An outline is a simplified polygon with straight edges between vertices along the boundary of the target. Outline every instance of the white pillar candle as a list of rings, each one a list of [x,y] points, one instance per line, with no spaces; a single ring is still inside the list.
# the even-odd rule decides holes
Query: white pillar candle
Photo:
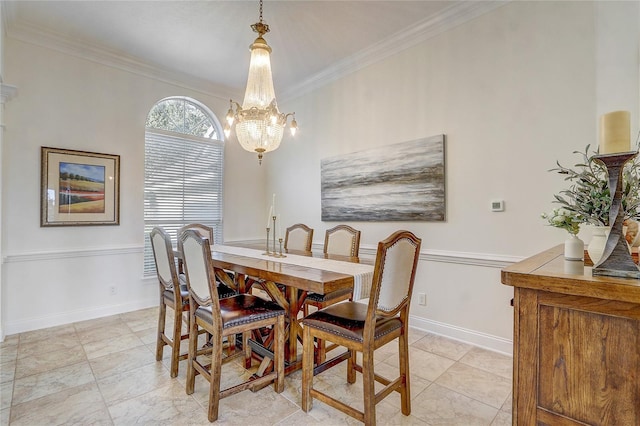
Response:
[[[615,111],[602,115],[600,122],[600,145],[599,154],[608,154],[626,152],[630,151],[630,111]]]
[[[275,193],[273,193],[272,198],[272,216],[273,216],[277,215],[276,210],[276,202],[275,204],[276,197]]]
[[[270,228],[271,224],[271,222],[273,214],[273,209],[274,209],[273,205],[271,205],[269,213],[267,219],[267,223],[266,227],[269,228]],[[275,230],[274,231],[275,233]]]

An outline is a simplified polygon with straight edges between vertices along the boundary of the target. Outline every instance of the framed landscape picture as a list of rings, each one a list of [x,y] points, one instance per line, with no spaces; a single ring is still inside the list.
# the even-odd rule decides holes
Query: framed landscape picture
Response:
[[[120,159],[119,155],[113,155],[45,147],[41,147],[41,226],[119,225],[119,185]]]

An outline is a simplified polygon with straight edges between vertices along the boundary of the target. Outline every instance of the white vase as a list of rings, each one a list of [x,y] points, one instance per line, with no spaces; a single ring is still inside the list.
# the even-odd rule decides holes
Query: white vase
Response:
[[[593,226],[592,229],[592,237],[587,247],[587,251],[594,265],[598,263],[598,262],[602,256],[605,247],[609,232],[610,228],[605,226]]]
[[[564,247],[564,258],[567,260],[584,260],[584,242],[579,238],[575,235],[569,233],[569,236],[565,242]]]

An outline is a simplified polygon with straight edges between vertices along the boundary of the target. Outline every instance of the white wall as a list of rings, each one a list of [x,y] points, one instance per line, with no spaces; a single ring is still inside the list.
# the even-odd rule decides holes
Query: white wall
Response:
[[[638,136],[640,113],[637,94],[640,89],[640,81],[637,70],[640,63],[638,44],[629,41],[640,40],[640,7],[638,2],[596,2],[596,28],[598,36],[596,50],[597,72],[597,112],[599,116],[605,113],[617,110],[631,110],[631,140],[633,149]]]
[[[8,334],[156,305],[158,298],[157,280],[145,280],[142,276],[143,226],[144,125],[147,114],[156,101],[168,96],[181,95],[193,97],[207,106],[222,120],[228,107],[228,98],[216,97],[135,73],[15,39],[10,35],[5,39],[6,79],[20,88],[20,94],[6,106],[5,117],[7,124],[2,162],[2,200],[5,208],[2,220],[4,265],[2,309],[4,331]],[[40,150],[41,146],[81,150],[121,155],[120,226],[103,226],[40,228]],[[250,153],[245,152],[235,143],[227,143],[225,150],[225,237],[260,237],[264,219],[262,213],[258,216],[251,204],[266,205],[262,184],[265,172]],[[117,295],[111,296],[107,290],[110,285],[117,285]]]
[[[2,13],[4,6],[4,1],[0,5],[0,12],[4,16],[0,16],[0,90],[4,80],[4,40],[5,34],[4,13]],[[1,259],[3,255],[2,246],[2,226],[0,226],[0,342],[4,341],[3,312],[2,306],[3,283],[3,272]],[[4,96],[0,95],[0,188],[2,188],[2,154],[4,142],[4,107],[5,101]],[[2,222],[2,201],[0,196],[0,225]]]
[[[398,228],[407,228],[423,238],[423,250],[412,305],[412,323],[417,326],[508,352],[512,333],[511,289],[500,284],[500,269],[511,260],[528,256],[565,241],[564,232],[545,226],[539,214],[552,207],[553,194],[565,186],[560,176],[547,172],[557,161],[574,164],[573,150],[582,150],[587,143],[596,144],[599,87],[607,86],[612,94],[620,95],[616,108],[638,111],[638,37],[624,38],[638,31],[638,21],[620,21],[623,36],[597,33],[609,29],[604,25],[596,26],[596,12],[608,12],[608,2],[596,6],[588,2],[514,2],[288,103],[287,110],[295,110],[300,127],[299,140],[275,152],[270,163],[270,188],[280,199],[280,210],[288,223],[303,222],[315,229],[316,244],[321,244],[324,230],[336,224],[320,221],[320,159],[442,133],[446,134],[447,221],[439,223],[350,223],[362,231],[362,246],[373,249],[376,243]],[[597,73],[599,38],[614,38],[609,44],[609,64],[623,79]],[[638,3],[613,3],[614,15],[628,13],[637,18]],[[505,199],[506,212],[491,213],[488,206],[492,199]],[[427,293],[427,307],[417,305],[417,293]]]
[[[597,117],[606,101],[598,88],[609,87],[609,93],[632,92],[633,96],[615,107],[638,112],[638,38],[624,39],[638,29],[638,21],[623,21],[626,30],[614,37],[612,61],[619,61],[624,80],[612,79],[598,67],[598,48],[607,30],[598,17],[610,13],[607,5],[584,2],[514,2],[297,99],[278,100],[284,109],[295,112],[301,129],[295,140],[288,140],[259,167],[254,155],[242,151],[235,142],[227,144],[225,175],[225,240],[262,239],[268,194],[276,192],[284,223],[304,222],[315,228],[315,243],[321,246],[324,230],[335,225],[320,220],[320,159],[441,133],[447,134],[447,222],[351,223],[362,231],[363,256],[372,256],[376,243],[398,228],[410,229],[423,238],[423,249],[414,294],[427,293],[427,307],[412,303],[412,325],[509,352],[512,329],[511,289],[500,284],[500,267],[564,241],[563,231],[546,227],[538,214],[551,208],[552,195],[563,187],[562,179],[548,172],[557,159],[571,165],[575,157],[570,153],[596,141]],[[142,280],[142,208],[144,118],[154,102],[169,95],[191,95],[224,118],[228,98],[217,97],[8,37],[5,41],[5,80],[19,87],[21,93],[6,106],[5,151],[2,160],[3,297],[1,311],[6,334],[154,305],[157,299],[156,283]],[[40,150],[41,145],[121,154],[121,226],[114,227],[39,228]],[[490,213],[488,203],[493,199],[505,199],[506,212]],[[626,7],[638,17],[638,2],[616,3],[612,17]],[[632,49],[637,57],[632,68],[626,55]],[[107,288],[117,284],[119,294],[109,297]],[[633,91],[625,84],[636,81]]]

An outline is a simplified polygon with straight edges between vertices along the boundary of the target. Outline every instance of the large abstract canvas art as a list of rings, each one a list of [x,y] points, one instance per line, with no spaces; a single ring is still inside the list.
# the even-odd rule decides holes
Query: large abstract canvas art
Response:
[[[323,221],[444,221],[446,209],[445,204],[445,135],[439,135],[417,140],[380,147],[350,154],[321,159],[321,204]]]

